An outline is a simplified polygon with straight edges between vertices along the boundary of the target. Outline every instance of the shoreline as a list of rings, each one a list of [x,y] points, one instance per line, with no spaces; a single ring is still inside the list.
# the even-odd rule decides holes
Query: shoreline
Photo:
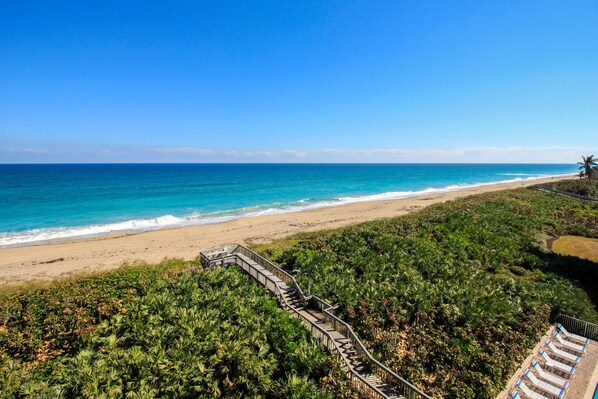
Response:
[[[136,232],[120,232],[88,238],[67,239],[49,243],[34,243],[0,248],[0,285],[13,284],[31,280],[47,280],[76,273],[114,269],[125,263],[140,261],[156,264],[166,258],[192,259],[198,256],[199,251],[224,244],[237,243],[249,244],[259,242],[266,242],[297,233],[339,227],[380,218],[399,216],[421,209],[429,205],[475,194],[529,186],[557,180],[571,179],[574,175],[564,175],[543,178],[483,184],[459,189],[432,192],[405,198],[371,200],[268,215],[243,217],[216,223],[194,225]]]
[[[354,203],[406,199],[428,194],[452,192],[465,189],[498,184],[532,181],[549,178],[560,178],[574,176],[571,174],[560,174],[511,179],[488,182],[455,184],[436,188],[429,187],[424,189],[412,191],[386,192],[356,196],[350,196],[320,201],[303,205],[289,205],[281,207],[265,207],[261,210],[238,212],[242,209],[261,208],[257,206],[235,210],[214,212],[214,214],[207,214],[203,217],[195,218],[193,214],[181,216],[174,216],[170,214],[156,216],[145,219],[132,219],[111,223],[76,226],[68,226],[52,228],[37,228],[16,233],[0,238],[0,249],[33,246],[66,242],[70,242],[122,235],[134,234],[152,231],[202,225],[220,223],[237,219],[292,213],[329,207],[341,206]],[[45,238],[36,238],[29,235],[34,232],[38,235],[45,235]],[[142,224],[146,227],[132,227],[136,224]],[[10,240],[24,240],[10,244]],[[522,174],[512,174],[517,177]],[[299,203],[305,201],[300,199]]]

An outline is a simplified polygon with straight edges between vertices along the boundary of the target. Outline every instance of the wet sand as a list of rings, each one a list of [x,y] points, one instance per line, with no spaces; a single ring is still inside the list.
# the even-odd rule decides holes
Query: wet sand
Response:
[[[223,244],[265,242],[296,233],[338,227],[379,218],[397,216],[418,210],[426,206],[474,194],[527,186],[549,181],[560,180],[564,177],[552,177],[543,179],[494,184],[464,189],[452,192],[428,194],[405,199],[353,203],[345,205],[267,216],[238,219],[219,223],[128,234],[111,235],[98,238],[48,244],[0,249],[0,284],[11,284],[36,279],[50,279],[75,273],[117,268],[126,262],[142,261],[157,263],[166,258],[194,259],[203,250]]]

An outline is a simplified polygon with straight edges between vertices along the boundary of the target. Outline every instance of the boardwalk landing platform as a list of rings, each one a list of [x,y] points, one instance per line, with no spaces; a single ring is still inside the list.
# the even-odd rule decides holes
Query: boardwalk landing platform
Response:
[[[594,393],[597,388],[598,382],[598,342],[594,340],[590,339],[586,352],[579,363],[575,367],[575,372],[573,378],[566,378],[565,374],[557,375],[568,380],[569,386],[562,398],[565,399],[594,399]],[[507,385],[507,389],[501,392],[495,399],[511,399],[510,393],[517,380],[521,377],[526,368],[530,368],[532,363],[537,360],[542,363],[543,359],[537,355],[543,347],[547,339],[551,339],[557,328],[553,325],[542,338],[509,381]],[[570,330],[574,330],[576,326],[575,321],[569,325]],[[588,328],[588,331],[598,330]],[[581,330],[577,332],[584,334]],[[593,333],[588,334],[595,337]],[[591,327],[591,323],[586,323]],[[545,395],[547,393],[538,392]],[[573,319],[563,316],[567,319]],[[525,398],[524,395],[519,397]]]
[[[206,267],[237,265],[266,288],[274,293],[281,306],[294,317],[298,317],[316,339],[321,341],[327,349],[340,359],[354,386],[367,398],[384,399],[431,399],[430,397],[380,363],[371,356],[348,324],[332,314],[333,307],[316,296],[305,296],[293,277],[256,253],[242,246],[223,247],[200,253],[202,264]]]

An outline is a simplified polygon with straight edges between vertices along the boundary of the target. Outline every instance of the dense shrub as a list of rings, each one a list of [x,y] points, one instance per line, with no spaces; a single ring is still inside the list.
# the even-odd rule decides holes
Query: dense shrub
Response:
[[[351,322],[375,355],[436,398],[493,398],[549,325],[552,315],[561,312],[598,322],[598,265],[589,261],[551,253],[545,244],[553,237],[566,234],[598,237],[598,206],[584,201],[527,190],[516,190],[476,196],[433,206],[411,215],[366,223],[341,229],[298,236],[256,248],[298,275],[301,285],[339,305],[339,313]],[[336,362],[316,345],[299,323],[282,311],[268,293],[236,269],[201,270],[195,262],[169,261],[157,267],[139,267],[63,281],[46,286],[18,291],[0,297],[0,398],[151,397],[176,398],[241,397],[339,398],[354,396]]]
[[[567,192],[579,195],[598,199],[598,179],[591,180],[584,178],[585,179],[566,180],[560,181],[539,185],[537,187],[554,189],[560,191]]]
[[[255,248],[296,275],[302,285],[311,287],[311,291],[339,305],[339,312],[353,325],[369,347],[388,365],[436,398],[494,398],[549,325],[552,316],[560,312],[597,322],[598,316],[595,306],[598,289],[598,265],[586,260],[553,254],[542,247],[546,237],[570,234],[598,237],[598,207],[580,200],[523,189],[476,196],[430,207],[409,216],[375,221],[337,230],[309,234]]]
[[[156,267],[143,266],[125,267],[115,272],[62,280],[52,283],[41,283],[15,290],[5,289],[0,299],[0,359],[12,359],[31,366],[41,365],[57,356],[68,355],[79,349],[82,344],[95,330],[97,325],[116,314],[125,312],[124,302],[144,295],[147,288],[157,276],[167,270],[173,270],[182,266],[185,262],[171,261]]]
[[[337,363],[323,351],[296,319],[290,318],[265,291],[237,269],[221,269],[201,270],[191,263],[170,262],[157,268],[142,268],[71,281],[2,298],[4,319],[12,321],[1,332],[0,394],[4,398],[82,397],[93,398],[205,398],[278,397],[313,398],[349,397],[351,393],[342,377]]]

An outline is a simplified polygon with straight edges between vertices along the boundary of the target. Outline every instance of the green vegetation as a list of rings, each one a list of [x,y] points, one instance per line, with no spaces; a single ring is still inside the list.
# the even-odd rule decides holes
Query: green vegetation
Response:
[[[598,199],[598,179],[589,180],[588,178],[583,180],[566,180],[543,184],[536,186],[542,188],[547,188],[560,191],[574,194],[592,198]]]
[[[494,398],[508,379],[548,327],[552,317],[560,312],[598,323],[598,263],[549,251],[549,242],[561,235],[598,238],[598,206],[587,201],[522,189],[485,194],[432,206],[409,216],[374,221],[341,229],[301,235],[254,248],[283,265],[316,294],[339,305],[337,313],[350,322],[377,358],[436,398]],[[157,266],[140,266],[6,292],[0,299],[0,398],[151,398],[275,398],[355,398],[338,364],[318,346],[297,320],[290,317],[265,290],[236,268],[203,270],[196,262],[169,261]],[[564,182],[579,191],[585,181]]]
[[[589,155],[587,156],[582,156],[582,162],[578,162],[580,173],[580,178],[585,176],[589,179],[594,179],[593,172],[593,167],[598,166],[598,159],[593,156],[595,155]]]
[[[598,265],[588,260],[551,253],[545,242],[560,235],[598,237],[598,206],[569,197],[557,196],[526,189],[521,189],[480,195],[433,206],[407,216],[370,222],[335,230],[305,234],[254,248],[282,265],[314,293],[340,306],[338,311],[354,328],[374,354],[393,369],[436,398],[494,398],[549,326],[552,317],[560,312],[598,323]]]
[[[49,286],[13,292],[0,298],[0,398],[232,398],[251,397],[258,398],[316,398],[351,397],[352,393],[336,362],[320,348],[298,321],[283,311],[265,290],[236,268],[203,270],[194,262],[170,261],[156,267],[136,267],[99,275],[58,282]]]

